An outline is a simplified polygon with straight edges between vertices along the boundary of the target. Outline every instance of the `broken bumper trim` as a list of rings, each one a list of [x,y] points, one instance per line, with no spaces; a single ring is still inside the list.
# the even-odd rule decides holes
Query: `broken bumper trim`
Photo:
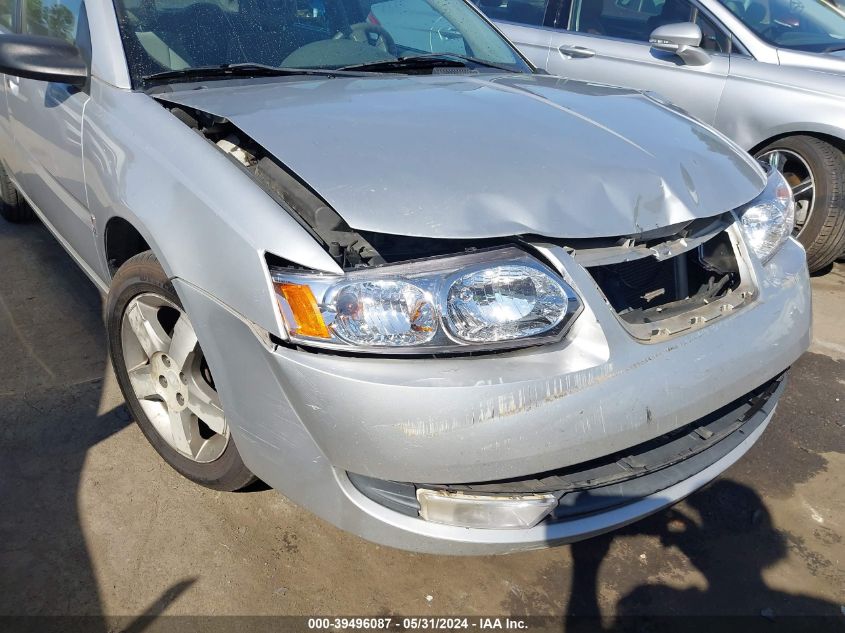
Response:
[[[218,384],[237,449],[252,472],[294,502],[334,525],[379,544],[421,552],[461,555],[503,553],[581,540],[625,525],[675,503],[713,479],[747,452],[764,431],[765,422],[722,459],[689,478],[658,493],[605,511],[519,529],[477,529],[434,523],[393,510],[365,496],[350,482],[347,471],[395,481],[459,483],[498,481],[590,462],[663,436],[739,398],[792,364],[809,345],[811,308],[805,253],[791,240],[765,267],[753,270],[761,294],[747,308],[676,339],[644,345],[631,338],[608,308],[586,270],[572,264],[561,249],[547,249],[550,256],[559,257],[585,301],[585,313],[575,323],[571,341],[526,351],[459,359],[385,359],[351,358],[272,347],[234,312],[192,285],[175,278],[174,285],[191,316]]]
[[[382,480],[352,473],[346,473],[355,488],[370,499],[392,510],[416,517],[420,509],[417,499],[417,489],[439,490],[489,496],[552,493],[558,495],[558,505],[548,518],[551,523],[605,511],[628,504],[657,493],[692,477],[720,460],[731,452],[768,419],[784,390],[786,371],[784,373],[722,408],[675,431],[620,453],[556,471],[500,481],[458,485],[420,484]]]

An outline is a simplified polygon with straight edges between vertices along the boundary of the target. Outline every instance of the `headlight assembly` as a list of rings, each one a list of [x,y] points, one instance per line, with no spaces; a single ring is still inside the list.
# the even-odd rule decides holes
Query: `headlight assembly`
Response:
[[[769,168],[768,181],[765,189],[757,198],[738,210],[740,224],[748,245],[756,254],[764,264],[769,260],[792,234],[795,222],[795,205],[791,188],[782,174],[776,170]]]
[[[351,271],[341,277],[279,268],[270,268],[279,306],[291,340],[304,345],[352,351],[392,353],[450,353],[526,346],[559,339],[581,309],[581,303],[573,289],[548,267],[519,249],[505,248],[461,255]]]

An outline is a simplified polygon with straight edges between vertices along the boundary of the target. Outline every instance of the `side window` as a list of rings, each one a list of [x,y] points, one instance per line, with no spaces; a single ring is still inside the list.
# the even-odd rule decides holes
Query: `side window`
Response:
[[[727,53],[731,52],[730,45],[730,38],[725,31],[718,26],[707,17],[699,13],[696,18],[696,22],[702,30],[703,37],[701,47],[708,51],[722,53]]]
[[[490,19],[507,21],[532,26],[543,26],[544,18],[547,4],[546,0],[472,0]]]
[[[366,3],[362,3],[362,12],[366,12],[366,23],[381,27],[388,31],[401,54],[436,53],[448,53],[467,54],[467,48],[463,36],[448,19],[433,8],[431,4],[414,0],[377,0],[366,7]],[[378,36],[377,31],[367,35],[372,43]]]
[[[80,15],[83,8],[83,0],[24,0],[24,17],[23,32],[29,34],[57,37],[72,42],[76,42]]]
[[[660,26],[673,23],[690,21],[692,14],[692,5],[685,0],[575,0],[570,22],[570,30],[589,34],[605,36],[648,43],[651,32]]]
[[[12,29],[13,21],[13,17],[15,10],[15,0],[0,0],[0,26],[10,30]]]

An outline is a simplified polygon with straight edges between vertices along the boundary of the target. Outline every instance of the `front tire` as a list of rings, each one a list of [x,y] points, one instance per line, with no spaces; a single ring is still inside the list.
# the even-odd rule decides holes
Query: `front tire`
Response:
[[[111,284],[106,311],[109,350],[117,379],[131,414],[152,446],[175,470],[195,483],[217,490],[234,491],[248,486],[257,480],[242,461],[230,433],[211,372],[189,319],[171,283],[152,252],[148,251],[131,258],[120,267]]]
[[[23,223],[32,220],[34,215],[31,209],[24,200],[12,182],[4,166],[0,162],[0,215],[7,221],[13,223]]]
[[[831,144],[814,137],[801,135],[782,138],[769,144],[757,153],[757,157],[767,162],[783,173],[792,188],[796,201],[796,237],[806,249],[809,271],[815,272],[828,266],[845,251],[845,154]]]

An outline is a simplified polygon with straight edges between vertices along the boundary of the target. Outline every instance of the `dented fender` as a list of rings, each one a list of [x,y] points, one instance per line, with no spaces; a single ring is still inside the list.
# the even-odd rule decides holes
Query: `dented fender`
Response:
[[[105,253],[104,237],[109,220],[116,216],[126,219],[143,235],[169,276],[183,278],[217,298],[266,330],[283,334],[265,260],[265,252],[281,253],[288,261],[311,269],[340,273],[338,265],[299,224],[245,174],[235,169],[228,158],[145,94],[116,89],[94,79],[91,90],[96,92],[87,109],[83,136],[84,164],[89,204],[101,253]],[[102,261],[103,282],[108,286],[107,263]],[[140,131],[137,121],[147,122]]]

